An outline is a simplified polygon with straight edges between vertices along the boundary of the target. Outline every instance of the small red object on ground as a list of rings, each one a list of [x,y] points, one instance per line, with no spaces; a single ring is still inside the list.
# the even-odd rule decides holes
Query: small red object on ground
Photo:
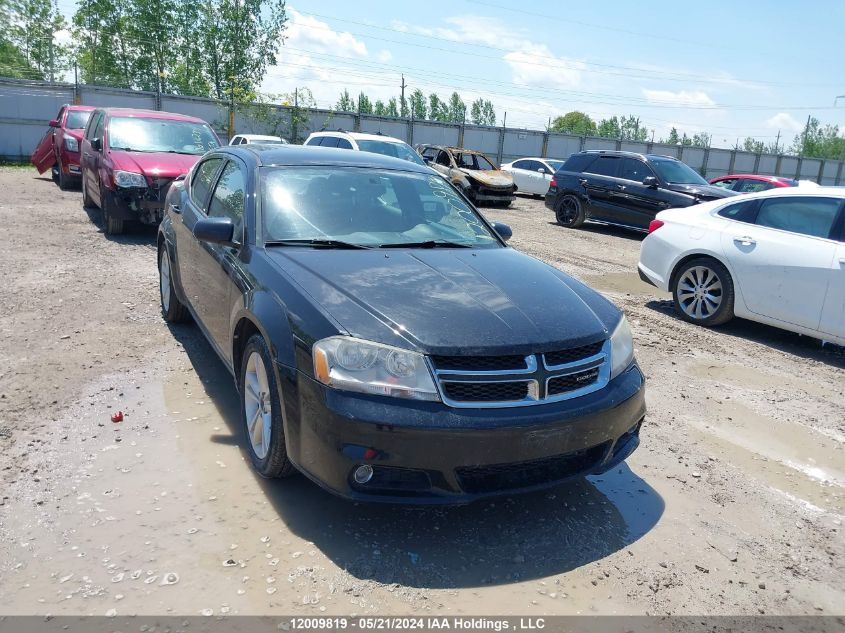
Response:
[[[112,422],[117,423],[123,421],[123,413],[122,411],[118,411],[117,413],[112,414],[111,418]]]

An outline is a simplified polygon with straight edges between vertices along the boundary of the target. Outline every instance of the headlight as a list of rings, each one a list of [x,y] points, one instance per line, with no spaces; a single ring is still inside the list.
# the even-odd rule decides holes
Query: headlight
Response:
[[[632,333],[628,321],[624,315],[615,329],[611,337],[611,379],[612,379],[629,367],[634,358],[633,342]]]
[[[146,179],[143,175],[139,173],[117,170],[114,173],[114,181],[117,186],[122,188],[137,187],[146,187],[147,183]]]
[[[317,380],[328,386],[338,389],[370,394],[422,400],[440,400],[439,396],[423,355],[416,352],[345,336],[335,336],[318,341],[313,347],[314,372]]]
[[[70,136],[64,136],[64,144],[66,149],[71,152],[79,152],[79,147],[78,140],[74,137]]]

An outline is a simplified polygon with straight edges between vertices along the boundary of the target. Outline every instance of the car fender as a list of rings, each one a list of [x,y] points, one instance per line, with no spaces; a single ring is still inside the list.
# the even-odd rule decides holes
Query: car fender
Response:
[[[744,298],[738,283],[736,273],[728,259],[721,253],[709,248],[697,248],[679,253],[673,260],[670,268],[669,285],[669,291],[671,292],[674,285],[674,281],[679,267],[683,262],[699,257],[708,257],[714,259],[724,266],[728,271],[731,277],[735,298],[735,312],[740,316],[746,312]],[[741,310],[736,310],[738,306]]]
[[[296,367],[294,342],[287,311],[287,306],[273,293],[265,289],[251,288],[244,293],[242,302],[233,310],[232,325],[232,365],[237,370],[238,361],[236,350],[247,342],[239,340],[239,329],[244,319],[250,321],[267,343],[273,357],[277,364],[293,369]]]

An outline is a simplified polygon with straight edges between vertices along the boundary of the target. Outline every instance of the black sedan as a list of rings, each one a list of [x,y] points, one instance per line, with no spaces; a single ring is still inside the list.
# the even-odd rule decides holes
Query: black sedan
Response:
[[[604,472],[622,461],[637,447],[644,414],[644,379],[634,358],[630,328],[623,314],[602,296],[558,270],[506,246],[510,228],[487,222],[459,191],[429,168],[376,154],[294,146],[225,147],[208,154],[169,192],[158,238],[162,311],[172,323],[192,316],[233,375],[240,397],[247,447],[257,472],[271,478],[299,471],[332,492],[353,499],[426,503],[464,503],[480,497],[539,488],[573,477]]]

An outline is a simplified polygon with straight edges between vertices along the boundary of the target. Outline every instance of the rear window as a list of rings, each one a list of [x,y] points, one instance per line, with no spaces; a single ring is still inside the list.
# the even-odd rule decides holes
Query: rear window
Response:
[[[596,160],[585,171],[592,174],[613,177],[617,177],[618,176],[622,161],[619,157],[601,156]]]
[[[750,200],[746,200],[726,206],[717,212],[719,216],[736,221],[753,223],[755,218],[755,211],[757,200],[754,199]]]
[[[360,151],[376,153],[401,159],[421,165],[426,165],[421,157],[408,144],[373,140],[359,140],[357,143]]]
[[[587,154],[574,154],[568,158],[563,165],[563,170],[573,172],[584,172],[590,164],[597,158],[595,155]]]

